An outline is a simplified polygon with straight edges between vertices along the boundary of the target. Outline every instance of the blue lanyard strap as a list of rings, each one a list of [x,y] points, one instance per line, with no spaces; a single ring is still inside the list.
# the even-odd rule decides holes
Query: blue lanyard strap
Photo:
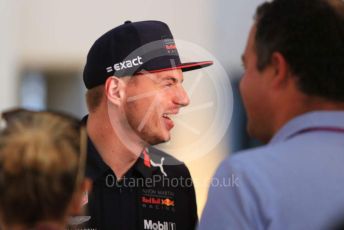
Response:
[[[311,128],[306,128],[299,131],[289,136],[287,139],[290,139],[298,135],[310,132],[320,131],[333,132],[340,133],[344,134],[344,128],[336,127],[309,127]]]

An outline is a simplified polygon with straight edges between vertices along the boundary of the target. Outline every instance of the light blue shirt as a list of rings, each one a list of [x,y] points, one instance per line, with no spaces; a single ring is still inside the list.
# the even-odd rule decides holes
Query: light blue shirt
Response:
[[[344,132],[325,130],[329,128],[344,129],[344,112],[321,111],[304,114],[293,119],[278,131],[268,145],[250,150],[245,151],[223,161],[219,167],[213,179],[213,184],[210,188],[206,205],[199,226],[199,230],[222,229],[244,230],[249,229],[307,230],[328,229],[339,220],[344,220]],[[313,130],[301,133],[299,132],[310,128],[320,128],[320,130]]]

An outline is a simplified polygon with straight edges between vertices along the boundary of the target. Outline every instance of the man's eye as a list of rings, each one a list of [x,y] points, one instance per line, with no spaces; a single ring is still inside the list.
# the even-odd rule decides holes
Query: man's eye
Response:
[[[171,81],[169,81],[165,83],[164,86],[171,87],[169,86],[173,86],[173,82]]]

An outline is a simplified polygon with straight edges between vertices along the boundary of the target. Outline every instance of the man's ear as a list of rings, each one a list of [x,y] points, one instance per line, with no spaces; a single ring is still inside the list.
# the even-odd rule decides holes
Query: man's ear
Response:
[[[124,100],[125,96],[125,82],[121,79],[117,77],[113,76],[107,79],[105,83],[105,90],[107,98],[111,103],[117,105],[117,106],[121,105]]]
[[[274,52],[271,57],[271,64],[273,73],[272,84],[274,88],[286,87],[287,84],[290,79],[290,72],[288,66],[288,64],[284,56],[279,52]]]

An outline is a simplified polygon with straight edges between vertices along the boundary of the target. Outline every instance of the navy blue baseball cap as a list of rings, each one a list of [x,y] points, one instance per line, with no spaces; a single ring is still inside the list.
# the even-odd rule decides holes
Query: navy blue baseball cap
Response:
[[[131,76],[148,72],[150,73],[175,69],[181,69],[183,72],[202,68],[214,64],[210,61],[182,63],[179,56],[172,34],[167,24],[159,21],[149,21],[133,22],[127,21],[122,25],[117,27],[109,31],[96,40],[88,53],[87,60],[83,73],[83,77],[86,88],[90,89],[99,85],[104,84],[107,78],[111,76],[121,77],[126,76]]]

